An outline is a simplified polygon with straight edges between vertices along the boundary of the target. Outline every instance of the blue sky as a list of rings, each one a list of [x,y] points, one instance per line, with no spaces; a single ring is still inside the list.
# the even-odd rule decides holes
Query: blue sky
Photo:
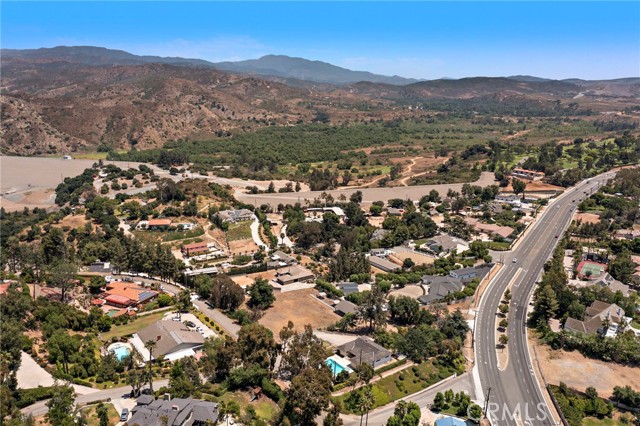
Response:
[[[266,54],[282,54],[326,61],[344,67],[391,75],[430,79],[443,77],[498,76],[526,74],[552,78],[576,77],[590,79],[640,76],[640,2],[418,2],[193,2],[21,2],[1,1],[1,44],[3,48],[32,48],[62,45],[92,45],[125,50],[137,54],[202,58],[212,61],[251,59]]]

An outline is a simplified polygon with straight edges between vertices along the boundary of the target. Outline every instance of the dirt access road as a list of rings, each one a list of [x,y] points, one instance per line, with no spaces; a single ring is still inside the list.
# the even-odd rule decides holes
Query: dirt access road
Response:
[[[235,195],[237,199],[245,203],[257,205],[268,204],[275,208],[278,204],[294,204],[298,202],[304,204],[306,199],[310,202],[317,198],[320,199],[321,194],[325,193],[330,195],[337,199],[343,194],[348,198],[352,194],[359,189],[363,194],[362,205],[369,205],[376,201],[382,201],[386,202],[390,199],[396,198],[417,200],[434,189],[438,191],[441,196],[446,195],[449,189],[460,192],[462,188],[463,183],[456,183],[454,184],[444,184],[374,188],[357,188],[341,189],[322,191],[304,191],[293,193],[251,194],[245,194],[240,191],[236,191]],[[495,177],[493,173],[483,171],[479,179],[471,184],[485,187],[495,183]]]

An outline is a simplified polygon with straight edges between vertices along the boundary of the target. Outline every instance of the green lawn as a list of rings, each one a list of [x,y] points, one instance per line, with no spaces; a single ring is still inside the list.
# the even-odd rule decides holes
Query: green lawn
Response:
[[[252,239],[251,230],[250,226],[252,222],[250,221],[245,221],[230,225],[227,233],[227,237],[229,241],[241,240],[246,239]]]
[[[86,406],[82,411],[86,414],[87,418],[88,426],[99,426],[99,420],[96,414],[97,405]],[[117,424],[120,418],[120,414],[114,408],[113,404],[107,403],[106,406],[108,411],[109,419],[109,426],[113,426]]]
[[[238,403],[242,409],[243,413],[246,406],[251,405],[255,409],[258,416],[264,420],[272,420],[278,411],[278,405],[270,399],[264,396],[260,397],[257,401],[249,402],[245,393],[235,392],[227,392],[219,399],[225,402],[234,401]]]
[[[105,333],[101,333],[100,337],[103,341],[107,341],[115,337],[127,336],[136,332],[161,319],[164,315],[168,313],[167,311],[163,311],[139,317],[134,320],[130,321],[126,324],[117,326],[112,326],[110,331]]]
[[[588,417],[583,419],[582,424],[585,426],[621,426],[624,424],[620,421],[615,419],[606,418],[600,419],[592,417]]]
[[[415,393],[453,374],[455,370],[433,365],[433,361],[429,360],[401,371],[390,376],[384,378],[373,383],[372,390],[375,400],[374,408],[382,406],[390,403],[408,395]],[[351,391],[335,398],[341,402],[344,413],[352,413],[346,402],[352,393]]]

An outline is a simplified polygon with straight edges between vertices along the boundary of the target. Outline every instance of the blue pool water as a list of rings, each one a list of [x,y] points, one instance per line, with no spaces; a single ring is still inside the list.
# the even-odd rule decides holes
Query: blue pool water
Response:
[[[328,365],[332,372],[334,376],[337,376],[340,372],[345,371],[346,371],[346,368],[341,365],[334,360],[329,358],[324,361]]]
[[[115,355],[118,360],[121,361],[127,356],[128,356],[130,351],[129,350],[126,346],[118,346],[120,347],[115,347],[110,350],[115,354]]]

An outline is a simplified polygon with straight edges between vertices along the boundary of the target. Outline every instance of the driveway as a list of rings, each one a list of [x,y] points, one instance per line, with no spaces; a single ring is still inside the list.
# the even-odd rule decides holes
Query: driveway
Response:
[[[40,386],[46,387],[53,386],[55,381],[49,372],[40,366],[30,355],[25,352],[21,352],[21,364],[16,375],[19,388],[26,389],[36,388]],[[96,392],[99,390],[93,388],[72,384],[77,394],[82,395],[88,395]]]
[[[83,405],[91,402],[100,400],[105,401],[109,400],[113,401],[117,399],[127,399],[131,391],[130,385],[116,388],[102,390],[92,389],[94,391],[90,394],[77,396],[75,400],[76,404]],[[31,414],[35,417],[43,415],[48,411],[46,404],[47,400],[42,400],[20,410],[25,415]],[[169,384],[169,379],[162,379],[153,381],[154,389],[158,389]]]
[[[329,343],[333,346],[339,346],[352,341],[356,339],[358,336],[352,334],[330,333],[331,332],[317,331],[317,330],[313,332],[315,336]]]
[[[268,251],[268,247],[261,239],[260,233],[259,229],[260,223],[258,219],[254,219],[250,226],[253,240],[257,246],[265,250],[266,251]]]
[[[200,333],[206,338],[212,338],[219,337],[217,333],[212,330],[205,324],[195,315],[190,313],[185,313],[181,314],[175,313],[171,313],[166,316],[162,319],[170,321],[174,318],[180,317],[182,323],[185,323],[187,321],[193,322],[197,327],[201,327],[203,331]]]
[[[217,324],[228,334],[233,337],[236,338],[241,327],[233,322],[233,320],[229,318],[220,311],[219,310],[210,308],[204,301],[198,300],[193,301],[193,305],[207,316],[211,318]]]

